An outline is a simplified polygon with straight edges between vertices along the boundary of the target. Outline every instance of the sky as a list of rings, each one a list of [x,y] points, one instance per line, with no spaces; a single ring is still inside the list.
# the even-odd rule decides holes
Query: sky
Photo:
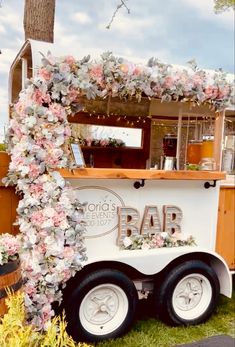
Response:
[[[184,65],[191,59],[195,59],[199,67],[207,69],[215,69],[222,68],[225,72],[234,73],[234,14],[232,10],[216,15],[213,10],[213,0],[127,0],[126,3],[130,11],[129,15],[125,8],[121,8],[114,19],[110,29],[106,29],[120,0],[56,0],[56,6],[54,36],[55,45],[61,48],[61,55],[71,54],[80,59],[87,54],[91,54],[92,58],[98,58],[104,51],[111,51],[114,55],[124,57],[131,61],[146,64],[150,57],[155,57],[166,63]],[[11,64],[24,43],[23,20],[24,0],[0,0],[0,47],[2,54],[0,54],[0,142],[3,138],[4,130],[8,122],[8,76]]]

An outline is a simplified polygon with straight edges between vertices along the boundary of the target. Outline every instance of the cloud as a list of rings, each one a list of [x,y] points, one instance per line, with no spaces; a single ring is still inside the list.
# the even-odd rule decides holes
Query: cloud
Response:
[[[18,11],[14,11],[13,8],[9,10],[8,8],[4,8],[4,12],[3,9],[0,13],[0,21],[6,30],[13,30],[20,33],[22,32],[23,23],[22,22],[22,18],[19,14]]]
[[[219,14],[215,14],[214,11],[214,1],[212,0],[180,0],[180,2],[184,5],[182,6],[192,7],[190,8],[196,10],[199,15],[203,18],[225,28],[234,30],[234,12],[233,10],[222,12],[224,13]]]
[[[92,22],[91,18],[87,13],[83,12],[76,12],[70,16],[71,20],[74,20],[72,21],[77,22],[81,24],[88,24]]]
[[[0,56],[0,72],[3,71],[6,73],[7,72],[9,72],[10,67],[13,61],[16,56],[17,52],[17,49],[8,48],[3,46],[1,49],[2,54]]]
[[[4,26],[0,24],[0,33],[5,33],[6,31]]]

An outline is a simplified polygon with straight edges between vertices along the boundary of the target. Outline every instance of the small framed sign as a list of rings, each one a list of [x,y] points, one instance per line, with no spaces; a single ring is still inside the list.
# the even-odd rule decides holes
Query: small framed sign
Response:
[[[70,146],[71,146],[71,150],[73,158],[77,167],[85,167],[85,163],[83,155],[79,144],[75,143],[71,143]]]

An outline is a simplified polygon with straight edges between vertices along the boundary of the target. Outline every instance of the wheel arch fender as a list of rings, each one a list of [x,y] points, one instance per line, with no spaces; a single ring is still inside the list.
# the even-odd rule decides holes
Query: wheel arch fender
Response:
[[[191,252],[187,254],[182,255],[176,258],[172,261],[163,269],[162,274],[166,274],[170,269],[183,262],[189,260],[200,260],[206,263],[213,268],[218,278],[220,286],[220,293],[224,295],[229,298],[233,297],[232,296],[232,277],[230,272],[228,266],[223,258],[215,252],[201,251],[199,252]]]
[[[85,277],[92,272],[102,269],[106,269],[115,270],[119,271],[126,275],[131,281],[135,278],[143,277],[147,276],[143,274],[131,266],[125,263],[123,263],[119,261],[102,261],[98,262],[90,263],[86,265],[79,271],[75,274],[75,276],[69,279],[66,285],[62,290],[63,294],[63,301],[66,301],[66,296],[70,297],[69,296],[72,289],[76,287],[79,282],[83,280],[84,276]]]

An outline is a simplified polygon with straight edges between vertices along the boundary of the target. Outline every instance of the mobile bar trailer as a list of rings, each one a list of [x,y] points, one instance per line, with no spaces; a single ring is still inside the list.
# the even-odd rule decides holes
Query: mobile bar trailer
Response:
[[[61,307],[65,309],[69,332],[74,338],[95,341],[117,337],[129,330],[134,320],[138,299],[145,299],[152,294],[156,312],[160,319],[171,325],[186,325],[202,323],[210,317],[216,306],[219,293],[231,298],[232,288],[231,274],[225,261],[216,251],[216,235],[220,182],[225,179],[225,173],[220,171],[221,165],[221,141],[223,134],[224,111],[216,113],[205,103],[191,107],[190,102],[175,101],[161,102],[157,98],[144,96],[138,102],[133,99],[125,101],[119,99],[113,90],[114,96],[89,100],[83,96],[78,100],[84,107],[68,119],[72,127],[72,142],[77,150],[70,151],[79,167],[70,170],[65,168],[59,169],[61,176],[70,183],[80,200],[86,203],[83,217],[86,223],[85,244],[87,251],[87,258],[81,270],[67,282]],[[22,83],[34,72],[34,49],[38,50],[38,42],[27,41],[12,66],[10,81],[12,100],[17,96],[14,85],[17,74],[22,73]],[[209,132],[211,137],[213,131],[213,156],[203,156],[198,170],[186,170],[187,143],[191,137],[201,137]],[[97,130],[100,125],[112,128],[114,137],[119,127],[125,135],[125,141],[110,136],[107,142],[102,141],[106,129]],[[118,66],[124,74],[129,72],[130,66],[122,61]],[[125,145],[131,138],[137,139],[137,144]],[[154,126],[158,126],[161,135],[155,136]],[[138,75],[140,71],[132,67],[132,73]],[[137,129],[138,133],[132,133],[132,129]],[[93,135],[94,125],[96,138]],[[160,137],[160,145],[156,144]]]

